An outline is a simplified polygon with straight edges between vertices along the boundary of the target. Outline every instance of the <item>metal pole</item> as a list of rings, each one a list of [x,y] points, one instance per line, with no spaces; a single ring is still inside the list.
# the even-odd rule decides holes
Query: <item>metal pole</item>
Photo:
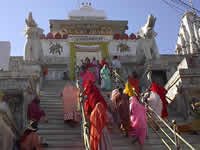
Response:
[[[174,146],[176,146],[176,150],[180,150],[180,143],[179,139],[176,134],[177,130],[176,120],[172,120],[172,122],[174,133],[174,137],[176,145]]]

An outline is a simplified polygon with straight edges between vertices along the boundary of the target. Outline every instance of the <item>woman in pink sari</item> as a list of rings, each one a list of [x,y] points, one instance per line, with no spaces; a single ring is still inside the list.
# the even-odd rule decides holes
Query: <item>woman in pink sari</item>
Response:
[[[67,83],[62,93],[63,98],[64,110],[64,121],[70,125],[72,127],[74,127],[75,124],[80,121],[80,114],[77,109],[78,109],[78,95],[80,91],[79,90],[69,83]]]
[[[137,140],[139,143],[139,144],[143,145],[145,140],[147,128],[147,120],[146,111],[145,107],[141,104],[140,104],[136,98],[137,97],[131,97],[130,100],[130,114],[131,126],[133,128],[129,131],[129,135],[132,136],[136,137],[135,138],[133,142],[134,144]]]

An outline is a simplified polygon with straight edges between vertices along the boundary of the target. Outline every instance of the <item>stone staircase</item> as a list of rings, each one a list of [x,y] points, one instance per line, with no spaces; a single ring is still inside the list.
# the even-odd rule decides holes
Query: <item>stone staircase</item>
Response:
[[[41,102],[40,106],[47,114],[49,119],[49,123],[42,123],[38,126],[40,127],[39,133],[41,136],[46,138],[49,145],[45,150],[83,150],[84,148],[83,140],[81,137],[81,131],[80,126],[75,128],[71,128],[64,124],[63,117],[63,106],[62,101],[60,95],[63,88],[67,81],[46,81],[43,88],[41,90]],[[111,140],[112,142],[113,150],[140,150],[140,147],[138,143],[132,144],[132,140],[131,137],[124,137],[117,127],[115,125],[110,131]],[[162,142],[160,137],[150,128],[148,128],[148,136],[144,143],[143,150],[167,150],[167,149]],[[192,136],[187,134],[183,136],[187,141],[198,149],[200,145],[198,141],[198,135],[194,135]],[[107,96],[108,92],[101,91],[108,104],[110,101]],[[187,148],[184,149],[187,150]]]
[[[80,126],[75,128],[70,128],[68,125],[64,124],[63,115],[63,104],[60,95],[66,83],[66,81],[45,81],[44,87],[41,90],[41,100],[40,107],[45,111],[48,116],[48,123],[41,123],[39,126],[39,130],[38,132],[40,136],[45,137],[49,145],[47,149],[46,147],[45,150],[83,150],[83,144],[81,136],[81,131]]]
[[[138,143],[132,144],[132,138],[130,137],[124,137],[117,127],[115,126],[114,128],[110,130],[111,140],[112,140],[113,150],[140,150],[141,148]],[[166,150],[168,149],[163,143],[161,139],[155,132],[151,127],[148,127],[148,135],[143,146],[142,150]],[[196,149],[196,150],[200,150],[200,143],[199,141],[200,135],[192,135],[188,133],[185,133],[180,135]],[[170,120],[174,120],[174,119],[180,124],[187,123],[181,119],[177,114],[173,114],[171,111],[169,114],[169,118]],[[176,149],[174,145],[165,137],[167,136],[163,136],[162,132],[159,129],[158,133],[160,133],[162,137],[163,138],[164,138],[171,147],[172,149]],[[161,125],[164,129],[167,134],[174,140],[174,135],[163,125]],[[107,97],[108,93],[108,92],[101,91],[102,94],[105,98],[108,104],[109,102],[110,104],[110,99]],[[189,149],[186,145],[181,142],[181,146],[182,150],[189,150]]]
[[[113,150],[140,150],[141,148],[139,144],[138,143],[132,144],[132,137],[125,137],[121,132],[117,126],[114,126],[110,131],[111,140],[112,142]],[[143,150],[167,150],[167,149],[162,143],[160,139],[150,127],[148,130],[148,136],[144,143]],[[108,92],[101,91],[102,94],[105,98],[108,104],[110,101],[108,97],[107,98]]]

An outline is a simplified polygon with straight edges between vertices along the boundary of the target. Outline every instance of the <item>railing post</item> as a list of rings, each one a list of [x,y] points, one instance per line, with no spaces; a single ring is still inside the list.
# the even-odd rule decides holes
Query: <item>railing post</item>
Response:
[[[174,137],[176,145],[174,146],[176,146],[176,150],[180,150],[181,149],[180,146],[180,141],[176,134],[178,130],[177,129],[176,120],[172,120],[172,124],[174,132]]]

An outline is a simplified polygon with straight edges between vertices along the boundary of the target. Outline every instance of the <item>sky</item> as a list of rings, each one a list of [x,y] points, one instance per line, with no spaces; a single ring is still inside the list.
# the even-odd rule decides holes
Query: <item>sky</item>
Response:
[[[164,3],[163,0],[88,0],[92,2],[92,6],[97,9],[104,10],[107,15],[109,20],[128,20],[128,24],[129,28],[127,32],[128,34],[132,33],[136,34],[143,25],[147,22],[147,18],[149,14],[153,14],[157,18],[155,26],[155,30],[158,34],[156,38],[157,43],[160,53],[165,54],[170,54],[174,53],[175,47],[177,41],[177,37],[181,21],[182,14],[173,9]],[[0,17],[1,21],[0,28],[0,41],[11,41],[11,56],[23,56],[24,52],[24,48],[25,38],[23,32],[26,26],[25,22],[25,18],[27,18],[30,11],[31,11],[36,22],[40,28],[44,29],[44,33],[46,34],[50,31],[49,28],[49,19],[66,19],[70,11],[79,8],[79,2],[83,2],[80,0],[1,0],[0,11]],[[194,6],[198,9],[200,9],[200,0],[193,0]]]

